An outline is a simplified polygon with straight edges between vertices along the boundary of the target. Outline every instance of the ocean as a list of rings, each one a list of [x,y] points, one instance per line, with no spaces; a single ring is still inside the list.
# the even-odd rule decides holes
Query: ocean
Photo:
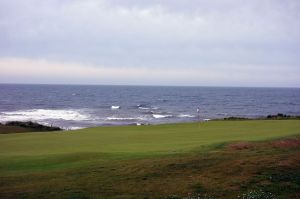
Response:
[[[245,88],[223,87],[178,87],[156,86],[109,86],[87,85],[30,85],[0,84],[0,122],[15,121],[33,121],[48,125],[58,126],[67,129],[76,129],[88,127],[107,125],[134,125],[167,123],[186,122],[208,119],[224,118],[232,116],[237,117],[258,118],[273,114],[281,113],[291,115],[300,115],[300,88]]]

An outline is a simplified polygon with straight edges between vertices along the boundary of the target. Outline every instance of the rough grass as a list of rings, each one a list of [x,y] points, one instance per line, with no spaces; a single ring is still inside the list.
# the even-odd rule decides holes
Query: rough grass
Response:
[[[104,127],[57,133],[40,133],[9,134],[0,136],[0,198],[173,198],[192,198],[196,196],[200,198],[236,198],[243,195],[271,193],[278,198],[299,198],[300,178],[300,154],[299,137],[292,136],[300,133],[300,126],[299,121],[294,120],[282,121],[216,121],[199,124],[195,123],[136,127]]]

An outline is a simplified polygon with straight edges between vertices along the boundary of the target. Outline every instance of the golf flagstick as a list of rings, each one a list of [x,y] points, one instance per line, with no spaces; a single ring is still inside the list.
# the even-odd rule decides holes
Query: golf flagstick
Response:
[[[198,106],[197,110],[198,118],[198,127],[200,127],[200,108]]]

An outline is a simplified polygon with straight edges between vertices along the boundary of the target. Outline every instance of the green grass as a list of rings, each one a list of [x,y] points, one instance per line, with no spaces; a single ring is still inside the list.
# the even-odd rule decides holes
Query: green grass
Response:
[[[142,126],[101,127],[62,132],[0,134],[0,198],[144,198],[165,198],[172,195],[185,196],[189,193],[211,194],[217,198],[234,198],[238,195],[263,188],[267,191],[271,191],[280,198],[291,198],[298,196],[296,192],[299,188],[300,151],[299,147],[293,148],[274,148],[272,144],[264,144],[272,140],[300,135],[300,120],[248,120],[246,121],[213,121],[202,123],[189,123]],[[256,144],[248,149],[236,150],[227,149],[227,144],[236,141],[252,141]],[[278,187],[286,187],[279,191]],[[291,172],[286,175],[287,170]],[[270,180],[269,176],[274,176]]]
[[[75,131],[38,133],[0,134],[0,156],[20,156],[24,155],[29,156],[77,153],[101,153],[118,154],[123,153],[134,154],[187,152],[199,148],[224,142],[245,140],[252,141],[262,140],[294,135],[300,133],[300,121],[296,120],[262,121],[214,121],[198,124],[194,123],[174,124],[150,126],[101,127],[85,129]]]

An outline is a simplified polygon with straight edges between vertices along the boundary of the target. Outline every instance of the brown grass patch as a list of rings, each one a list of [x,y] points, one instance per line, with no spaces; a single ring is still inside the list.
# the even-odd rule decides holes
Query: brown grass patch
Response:
[[[228,145],[229,149],[238,150],[253,149],[255,148],[255,145],[253,143],[247,142],[235,142],[237,143],[233,143]]]
[[[295,138],[293,139],[286,139],[274,141],[272,142],[272,146],[276,148],[296,148],[300,147],[300,138]]]

